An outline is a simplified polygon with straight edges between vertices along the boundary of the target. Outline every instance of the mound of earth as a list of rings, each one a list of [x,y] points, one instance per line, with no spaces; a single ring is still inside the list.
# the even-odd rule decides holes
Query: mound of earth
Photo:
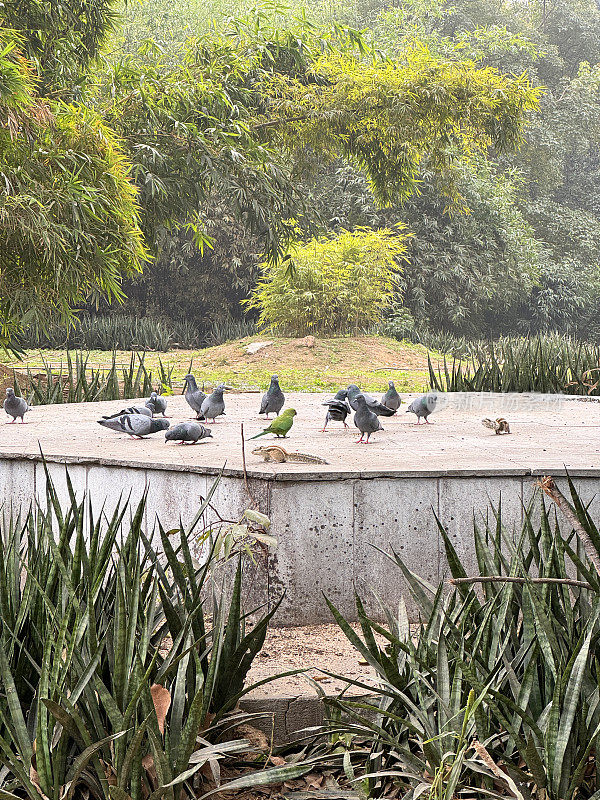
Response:
[[[201,374],[223,374],[263,386],[272,371],[284,376],[288,387],[300,390],[307,388],[329,388],[354,382],[366,389],[374,389],[391,378],[404,385],[410,377],[411,383],[416,379],[420,385],[427,375],[427,350],[421,345],[379,336],[364,336],[326,338],[309,336],[301,338],[254,336],[197,351],[182,351],[177,354],[177,362],[192,360],[194,368]]]
[[[279,374],[283,390],[298,391],[335,390],[354,381],[367,391],[384,391],[389,379],[393,379],[401,391],[420,391],[426,388],[428,375],[427,350],[421,345],[380,336],[318,337],[311,336],[296,338],[270,336],[263,334],[200,349],[174,350],[167,353],[145,352],[144,366],[157,378],[159,371],[159,361],[171,373],[175,392],[181,386],[183,377],[190,369],[207,388],[222,381],[241,391],[265,389],[273,372]],[[49,363],[58,372],[65,359],[65,352],[56,350],[32,350],[27,352],[22,360],[10,362],[5,366],[24,371],[28,368],[35,372]],[[89,354],[88,368],[107,369],[112,361],[112,352],[94,351]],[[131,351],[116,351],[117,364],[127,369],[131,360]]]

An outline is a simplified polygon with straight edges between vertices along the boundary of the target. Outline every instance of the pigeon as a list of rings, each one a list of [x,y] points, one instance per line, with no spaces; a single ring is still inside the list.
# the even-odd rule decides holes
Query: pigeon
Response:
[[[406,413],[414,413],[417,417],[417,424],[420,424],[422,418],[429,424],[428,416],[434,411],[437,403],[437,395],[434,393],[429,393],[419,398],[415,399],[407,408]]]
[[[7,414],[13,418],[9,424],[16,422],[16,419],[20,417],[23,424],[24,422],[24,416],[30,409],[30,407],[24,398],[16,396],[13,388],[10,387],[6,389],[6,398],[3,405]]]
[[[361,433],[361,438],[355,443],[362,443],[369,444],[369,438],[371,434],[377,431],[384,430],[377,416],[368,406],[365,397],[360,393],[355,396],[356,410],[354,417],[354,423]],[[366,443],[362,440],[365,434],[367,435]]]
[[[357,385],[352,384],[347,387],[348,400],[353,410],[356,411],[358,406],[356,402],[356,398],[359,393],[362,394],[369,409],[378,416],[394,416],[395,411],[381,403],[371,396],[361,391]]]
[[[207,420],[212,419],[214,424],[216,421],[216,417],[225,414],[224,390],[228,388],[225,384],[219,384],[209,396],[205,397],[202,403],[200,412],[199,419]]]
[[[206,399],[206,394],[198,388],[196,381],[193,375],[189,374],[184,377],[184,394],[187,402],[196,414],[196,418],[199,419],[201,414],[201,409],[203,401]]]
[[[154,414],[161,414],[166,418],[167,399],[161,395],[158,395],[157,392],[152,392],[149,399],[146,404],[147,406],[152,405],[154,408]]]
[[[271,382],[267,391],[263,396],[260,408],[259,414],[266,414],[269,420],[269,413],[279,414],[285,403],[285,397],[279,385],[278,376],[274,374],[271,378]]]
[[[212,434],[209,428],[194,422],[185,422],[176,425],[165,433],[165,441],[176,441],[182,444],[186,443],[195,444],[201,440],[207,438],[212,438]]]
[[[154,405],[149,401],[143,406],[131,406],[110,415],[104,415],[102,419],[114,419],[121,416],[136,414],[151,417],[153,416],[155,409]]]
[[[287,435],[293,424],[294,418],[297,412],[291,408],[284,411],[270,423],[270,425],[261,432],[249,439],[254,439],[272,432],[279,438],[287,438]]]
[[[389,381],[388,386],[389,387],[387,391],[383,396],[381,400],[382,404],[396,412],[400,406],[402,401],[396,389],[393,381]]]
[[[351,410],[347,400],[347,390],[343,389],[338,391],[333,399],[325,401],[322,405],[327,406],[328,410],[326,416],[325,424],[322,432],[326,432],[327,424],[331,421],[341,421],[344,425],[345,429],[349,427],[345,421]]]
[[[141,438],[160,431],[168,429],[170,424],[168,420],[162,419],[154,419],[146,415],[140,414],[127,414],[116,418],[98,420],[99,424],[117,432],[121,432],[126,433],[133,437]]]

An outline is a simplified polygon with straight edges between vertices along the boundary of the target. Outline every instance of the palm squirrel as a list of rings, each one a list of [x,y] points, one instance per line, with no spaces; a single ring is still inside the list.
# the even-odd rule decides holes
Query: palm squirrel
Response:
[[[323,459],[316,456],[295,452],[287,452],[284,448],[277,445],[269,445],[255,448],[252,452],[255,455],[261,455],[266,462],[278,462],[280,463],[289,461],[292,462],[324,464],[328,463]]]
[[[493,429],[497,435],[507,433],[505,434],[510,434],[510,429],[508,421],[504,418],[500,417],[498,419],[492,420],[488,418],[482,419],[482,424],[486,427]]]

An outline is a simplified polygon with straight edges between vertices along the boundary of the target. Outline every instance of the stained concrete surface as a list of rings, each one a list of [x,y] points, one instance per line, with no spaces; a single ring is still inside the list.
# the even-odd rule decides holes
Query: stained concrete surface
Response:
[[[246,444],[246,478],[242,470],[241,423],[248,437],[266,425],[257,415],[260,398],[255,394],[229,394],[225,419],[213,426],[214,439],[192,447],[166,443],[162,434],[136,441],[96,425],[100,415],[120,409],[120,403],[102,403],[38,407],[28,413],[29,424],[0,424],[0,500],[8,507],[28,504],[35,496],[43,503],[46,473],[39,454],[42,449],[60,498],[67,500],[66,463],[77,494],[89,491],[95,508],[111,512],[122,494],[136,503],[148,489],[145,528],[151,533],[158,515],[164,527],[189,526],[216,477],[223,472],[204,522],[236,521],[251,504],[270,516],[278,547],[256,562],[249,582],[256,602],[272,605],[286,593],[275,621],[280,625],[318,624],[332,619],[322,597],[325,593],[347,617],[354,617],[354,588],[365,596],[369,610],[375,613],[379,599],[394,606],[407,589],[396,566],[380,551],[397,552],[409,568],[433,583],[445,578],[447,566],[434,513],[438,515],[468,570],[474,563],[472,531],[474,517],[482,525],[502,497],[503,520],[507,526],[520,524],[523,504],[529,502],[537,475],[564,476],[566,467],[595,509],[600,465],[600,403],[544,396],[450,396],[441,398],[434,425],[415,426],[414,417],[401,410],[397,416],[383,420],[384,429],[370,446],[354,444],[357,432],[332,423],[330,433],[321,433],[324,394],[293,394],[287,400],[299,412],[289,438],[278,442],[287,449],[323,456],[329,464],[265,463],[251,452],[254,446],[274,441],[269,435]],[[500,437],[481,425],[481,417],[507,416],[513,433]],[[191,414],[182,396],[169,399],[172,423],[188,418]],[[408,600],[409,612],[417,612]]]
[[[600,403],[546,396],[520,395],[518,401],[511,395],[445,395],[439,405],[447,406],[432,417],[436,424],[416,426],[414,415],[404,413],[406,404],[395,417],[382,419],[385,431],[375,434],[371,446],[355,445],[356,429],[344,430],[340,423],[330,423],[327,433],[321,433],[325,409],[321,404],[328,394],[289,393],[286,405],[299,411],[289,438],[278,442],[287,449],[318,455],[330,462],[320,467],[309,464],[266,464],[250,451],[256,446],[275,441],[271,435],[246,443],[247,474],[263,478],[323,478],[390,475],[494,474],[554,470],[566,467],[572,470],[600,470]],[[261,431],[266,423],[258,416],[259,394],[226,394],[227,414],[212,428],[214,438],[192,447],[165,442],[163,433],[138,441],[102,428],[96,421],[101,415],[118,410],[124,402],[73,404],[35,407],[26,417],[28,424],[0,424],[0,457],[39,456],[40,447],[46,457],[77,462],[89,462],[172,470],[189,470],[214,473],[225,467],[227,474],[239,474],[242,464],[240,426],[242,422],[247,437]],[[507,416],[513,434],[500,437],[481,425],[481,416]],[[190,418],[191,412],[181,395],[169,399],[171,424]]]

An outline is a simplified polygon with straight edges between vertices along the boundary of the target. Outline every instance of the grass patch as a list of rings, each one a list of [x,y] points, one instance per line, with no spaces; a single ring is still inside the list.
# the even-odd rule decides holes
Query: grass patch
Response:
[[[191,350],[176,350],[165,353],[146,351],[144,363],[148,370],[158,375],[160,362],[167,370],[172,368],[173,385],[179,386],[191,366],[199,381],[209,386],[223,381],[240,390],[267,387],[271,374],[278,373],[284,391],[331,391],[354,381],[367,391],[383,391],[391,378],[400,390],[405,392],[426,390],[428,378],[427,349],[422,345],[380,336],[371,336],[297,339],[281,337],[253,336],[206,348]],[[45,361],[58,371],[66,359],[66,350],[36,350],[26,350],[22,359],[3,361],[4,365],[17,370],[41,370]],[[112,352],[95,350],[89,352],[89,368],[109,368],[112,363]],[[271,341],[270,345],[252,355],[245,350],[249,343]],[[117,361],[125,368],[130,365],[131,351],[117,351]],[[431,354],[436,362],[438,354]]]

